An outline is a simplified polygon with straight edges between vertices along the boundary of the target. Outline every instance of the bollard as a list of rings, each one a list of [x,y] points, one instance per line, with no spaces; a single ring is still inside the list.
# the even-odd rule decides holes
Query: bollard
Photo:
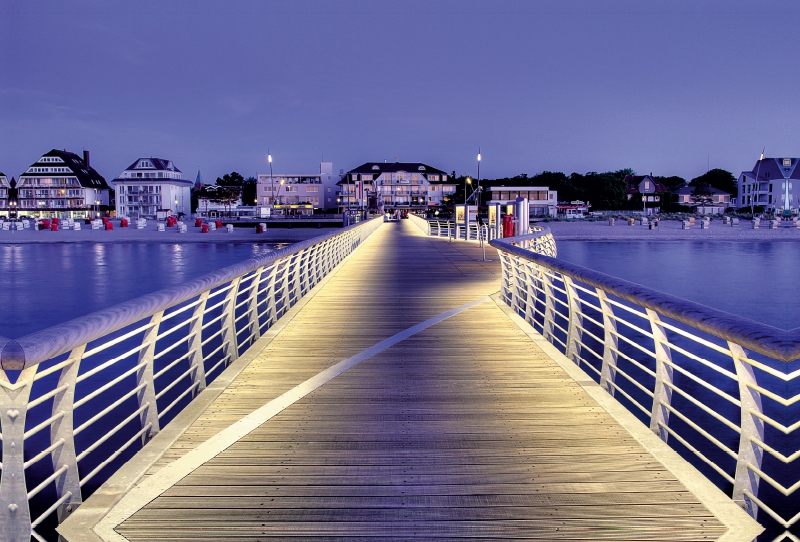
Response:
[[[709,229],[709,222],[706,220],[702,220],[700,225],[701,227],[701,229]]]
[[[631,226],[635,225],[635,219],[631,218],[629,218],[628,221],[628,225]]]
[[[759,229],[760,224],[760,220],[757,218],[752,220],[752,229]]]
[[[687,230],[690,229],[690,222],[687,220],[683,220],[682,223],[682,228],[683,230]]]
[[[614,226],[615,222],[615,218],[609,218],[608,225],[610,226]]]
[[[739,224],[739,218],[735,217],[731,219],[731,226],[738,226]]]
[[[776,219],[777,220],[771,220],[770,223],[770,229],[777,229],[780,223],[780,221]]]

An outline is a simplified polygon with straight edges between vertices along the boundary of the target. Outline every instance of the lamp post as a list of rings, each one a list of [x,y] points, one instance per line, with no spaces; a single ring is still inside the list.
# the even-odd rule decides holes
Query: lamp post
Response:
[[[760,186],[759,185],[759,175],[761,162],[763,161],[765,148],[764,148],[760,156],[757,167],[756,177],[755,182],[756,180],[756,187]],[[755,194],[752,194],[750,200],[751,198],[751,215],[755,214],[754,213],[754,200]]]
[[[270,171],[271,193],[270,201],[272,210],[274,210],[275,196],[274,185],[274,181],[272,169],[272,158],[268,148],[268,160]]]

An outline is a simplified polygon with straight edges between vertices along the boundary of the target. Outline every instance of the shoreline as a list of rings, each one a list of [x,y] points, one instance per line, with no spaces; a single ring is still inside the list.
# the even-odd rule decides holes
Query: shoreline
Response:
[[[60,230],[56,231],[27,229],[19,230],[0,230],[0,245],[84,243],[134,243],[157,244],[196,243],[216,244],[225,243],[295,243],[326,234],[337,228],[283,228],[267,229],[266,233],[259,234],[255,233],[255,228],[236,228],[230,234],[223,229],[201,234],[199,228],[189,227],[186,233],[179,233],[173,228],[162,231],[157,231],[154,223],[145,229],[127,228],[120,228],[114,223],[114,231],[83,229],[78,231],[70,230]]]
[[[737,226],[724,225],[720,219],[712,220],[709,229],[701,229],[699,220],[688,230],[681,229],[681,222],[674,220],[662,220],[658,227],[652,230],[637,223],[633,227],[619,221],[613,226],[609,226],[607,221],[584,222],[579,220],[569,221],[537,222],[533,224],[550,228],[556,241],[622,241],[626,240],[647,241],[733,241],[737,242],[790,241],[800,241],[800,228],[783,225],[773,230],[769,228],[769,223],[762,222],[760,229],[753,229],[750,222],[744,222]]]

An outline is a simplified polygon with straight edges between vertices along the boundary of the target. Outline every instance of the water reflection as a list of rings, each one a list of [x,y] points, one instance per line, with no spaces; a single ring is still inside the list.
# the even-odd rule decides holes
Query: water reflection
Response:
[[[174,285],[218,269],[273,250],[277,245],[257,244],[102,244],[77,243],[73,244],[50,244],[0,245],[0,335],[15,338],[169,286]]]
[[[559,257],[571,262],[672,294],[687,299],[784,329],[791,329],[800,326],[800,291],[797,287],[797,270],[800,263],[800,243],[792,242],[656,242],[640,241],[608,242],[560,241],[558,245]]]

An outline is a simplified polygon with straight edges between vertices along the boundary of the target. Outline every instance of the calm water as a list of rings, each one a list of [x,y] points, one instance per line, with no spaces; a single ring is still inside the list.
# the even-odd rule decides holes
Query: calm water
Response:
[[[800,326],[800,289],[798,285],[798,271],[800,267],[800,243],[790,241],[782,242],[657,242],[641,241],[605,242],[559,241],[558,254],[562,259],[687,299],[784,329],[790,329]]]
[[[276,245],[264,244],[142,244],[91,244],[78,243],[74,244],[50,244],[0,245],[0,335],[16,338],[163,288],[174,285],[272,250]]]

